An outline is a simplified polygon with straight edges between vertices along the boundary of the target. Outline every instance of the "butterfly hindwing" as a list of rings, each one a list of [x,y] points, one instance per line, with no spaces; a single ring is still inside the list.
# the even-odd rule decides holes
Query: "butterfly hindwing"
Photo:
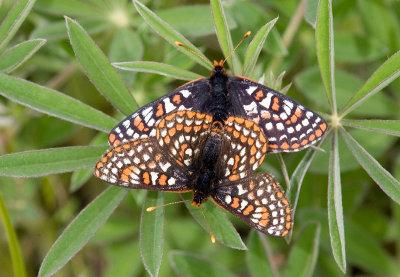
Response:
[[[240,117],[231,116],[225,121],[225,125],[223,129],[223,145],[220,160],[217,169],[221,168],[225,171],[218,175],[221,175],[231,181],[235,181],[243,178],[258,168],[263,161],[267,150],[267,141],[260,128],[253,122]]]
[[[179,166],[188,167],[193,165],[199,158],[202,153],[208,135],[212,120],[211,116],[206,114],[198,113],[191,111],[178,111],[164,117],[159,123],[156,129],[156,138],[161,148],[165,153],[169,153]]]
[[[236,97],[232,98],[234,102],[234,109],[237,114],[256,122],[263,131],[268,140],[268,152],[290,152],[297,151],[317,142],[324,134],[327,128],[327,124],[322,117],[305,107],[295,100],[271,89],[262,85],[242,77],[230,77],[230,89],[235,92]]]
[[[130,188],[136,188],[152,190],[177,191],[186,191],[190,188],[187,187],[188,182],[187,174],[172,160],[161,151],[155,138],[146,138],[133,141],[116,146],[109,150],[95,166],[95,176],[107,182],[112,184]]]
[[[111,130],[108,138],[110,146],[115,146],[128,141],[144,138],[155,135],[155,125],[167,114],[177,110],[199,110],[206,97],[205,91],[209,89],[207,80],[204,77],[203,79],[195,80],[188,83],[157,99],[142,107],[132,114],[127,117]]]
[[[216,203],[245,222],[252,227],[266,234],[274,236],[286,236],[291,228],[292,224],[291,210],[288,201],[281,188],[269,174],[254,174],[234,182],[224,181],[216,190],[212,197]]]

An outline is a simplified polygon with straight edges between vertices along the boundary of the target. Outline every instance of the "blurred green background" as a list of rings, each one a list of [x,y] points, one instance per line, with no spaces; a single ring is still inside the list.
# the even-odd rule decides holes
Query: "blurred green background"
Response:
[[[183,204],[166,208],[164,251],[159,276],[186,275],[177,268],[187,265],[196,270],[194,276],[212,276],[220,271],[209,271],[198,261],[191,261],[185,251],[208,261],[236,276],[259,276],[250,269],[259,262],[260,269],[270,263],[285,276],[295,271],[288,269],[288,256],[297,254],[303,256],[301,245],[293,246],[302,229],[309,232],[310,222],[320,222],[320,242],[315,245],[319,251],[313,272],[305,272],[303,276],[394,276],[400,274],[400,208],[374,182],[360,166],[346,146],[343,140],[339,138],[343,205],[345,228],[347,269],[344,275],[338,267],[332,255],[327,218],[327,193],[330,138],[321,146],[328,152],[318,152],[303,182],[295,218],[292,243],[287,244],[285,239],[265,237],[261,238],[245,224],[232,216],[228,215],[247,246],[259,247],[261,241],[268,251],[269,261],[262,259],[265,249],[253,249],[252,254],[260,252],[259,261],[246,251],[229,248],[220,244],[212,245],[207,234],[191,216]],[[35,38],[47,38],[47,43],[23,64],[9,74],[62,92],[119,119],[123,118],[99,93],[86,76],[76,58],[69,42],[64,18],[65,14],[82,25],[112,62],[147,60],[166,63],[207,76],[209,72],[175,49],[149,27],[137,12],[131,1],[93,0],[38,0],[12,40],[10,46]],[[234,45],[249,29],[254,33],[269,21],[280,16],[268,37],[251,78],[257,80],[264,76],[267,84],[272,85],[270,71],[276,76],[286,70],[281,88],[292,82],[287,94],[318,113],[329,114],[329,108],[317,63],[314,28],[317,1],[309,1],[304,17],[299,10],[299,0],[271,1],[246,1],[233,0],[222,2]],[[35,277],[47,252],[65,228],[84,207],[106,188],[107,184],[82,171],[26,179],[22,178],[0,177],[0,191],[17,233],[28,275]],[[335,0],[333,4],[337,103],[340,108],[381,64],[400,49],[400,1],[390,0]],[[90,242],[58,272],[55,276],[147,276],[139,251],[139,224],[145,191],[137,191],[128,195]],[[57,147],[106,143],[106,134],[37,112],[0,96],[0,154]],[[202,50],[210,60],[223,58],[215,33],[208,1],[155,0],[142,2]],[[398,180],[400,179],[400,145],[398,137],[360,130],[350,130],[353,137]],[[170,77],[138,72],[118,71],[140,106],[165,94],[185,82]],[[395,80],[383,91],[369,99],[351,113],[350,119],[400,119],[400,80]],[[0,276],[13,276],[13,270],[4,227],[0,224]],[[268,155],[260,171],[271,173],[284,186],[284,178],[276,155]],[[303,151],[295,154],[284,154],[283,158],[290,174],[304,155]],[[0,7],[0,18],[4,18],[15,2],[3,0]],[[243,59],[249,41],[245,41],[236,52],[239,58]],[[165,194],[165,203],[180,200],[176,194]]]

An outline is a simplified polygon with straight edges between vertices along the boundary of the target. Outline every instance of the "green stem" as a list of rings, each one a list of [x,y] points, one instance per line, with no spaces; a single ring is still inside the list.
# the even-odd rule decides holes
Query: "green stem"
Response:
[[[8,239],[8,243],[10,251],[13,266],[14,276],[19,277],[26,277],[26,272],[22,256],[20,247],[15,231],[11,222],[10,217],[7,210],[2,197],[0,193],[0,216],[2,220],[6,233]]]

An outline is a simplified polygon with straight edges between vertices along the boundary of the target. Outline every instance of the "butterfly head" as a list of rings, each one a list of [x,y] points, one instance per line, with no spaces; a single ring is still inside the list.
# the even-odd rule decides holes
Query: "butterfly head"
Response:
[[[224,66],[223,68],[224,61],[222,60],[219,61],[221,62],[217,62],[215,59],[213,64],[214,68],[211,75],[213,76],[218,75],[226,75],[226,72]]]

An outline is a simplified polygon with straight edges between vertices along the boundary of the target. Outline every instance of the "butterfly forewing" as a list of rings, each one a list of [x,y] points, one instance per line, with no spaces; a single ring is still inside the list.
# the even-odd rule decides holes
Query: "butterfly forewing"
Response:
[[[267,150],[267,141],[259,127],[254,122],[238,117],[231,116],[225,121],[225,125],[223,131],[223,145],[221,153],[221,157],[217,169],[223,169],[222,174],[223,178],[227,178],[231,181],[235,181],[244,177],[256,170],[263,161]]]
[[[179,166],[188,167],[194,165],[203,151],[205,142],[209,133],[209,129],[211,125],[212,119],[210,115],[188,111],[178,111],[164,117],[159,123],[156,130],[156,137],[161,148],[165,153],[169,153]]]
[[[327,125],[323,118],[302,105],[293,99],[262,85],[242,77],[230,77],[230,90],[235,91],[236,97],[232,97],[235,113],[256,122],[263,131],[268,140],[268,152],[290,152],[300,150],[318,141],[324,134],[327,128]]]
[[[150,136],[155,136],[155,125],[167,114],[179,110],[199,110],[206,98],[208,89],[209,89],[207,80],[203,78],[198,80],[192,81],[178,88],[158,99],[142,107],[119,123],[109,134],[109,145],[115,146],[128,141],[142,138],[146,138]]]
[[[291,228],[292,224],[291,210],[288,201],[279,185],[273,180],[272,176],[265,174],[255,174],[234,182],[224,181],[220,186],[216,188],[215,193],[212,195],[213,199],[217,204],[238,217],[249,225],[258,230],[269,235],[276,236],[286,236]]]
[[[152,138],[137,140],[119,145],[109,150],[95,166],[95,176],[107,182],[112,184],[130,188],[138,188],[152,190],[179,191],[185,191],[189,189],[187,186],[188,182],[187,174],[171,159],[161,151],[156,140]]]

